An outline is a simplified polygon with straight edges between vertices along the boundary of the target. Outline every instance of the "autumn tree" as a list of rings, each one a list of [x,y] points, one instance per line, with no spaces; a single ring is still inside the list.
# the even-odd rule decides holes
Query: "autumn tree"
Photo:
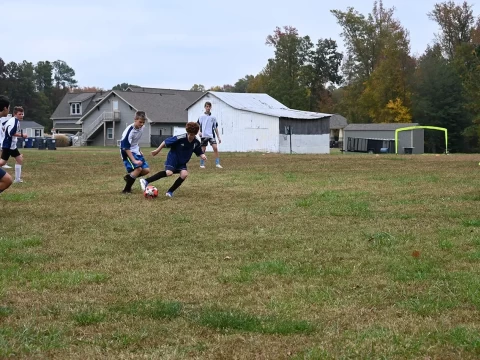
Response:
[[[345,108],[349,109],[349,119],[355,122],[411,122],[411,82],[415,66],[415,62],[410,55],[408,31],[402,27],[400,23],[394,16],[394,8],[386,9],[381,1],[375,3],[372,12],[366,16],[357,12],[354,8],[350,8],[345,12],[338,10],[331,10],[343,30],[341,34],[345,41],[347,54],[343,69],[345,80],[342,101]]]

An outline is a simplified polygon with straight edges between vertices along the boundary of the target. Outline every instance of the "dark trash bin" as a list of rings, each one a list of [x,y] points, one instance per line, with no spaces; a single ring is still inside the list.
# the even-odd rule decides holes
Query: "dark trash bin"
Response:
[[[47,138],[46,141],[46,146],[48,150],[56,150],[56,140],[51,138]]]
[[[24,140],[26,139],[22,138],[18,138],[17,141],[17,148],[24,148]]]
[[[40,138],[35,138],[36,142],[36,144],[39,150],[43,150],[46,149],[46,139],[39,137]]]
[[[24,142],[24,147],[27,148],[31,148],[33,147],[33,143],[35,139],[33,138],[26,138]]]
[[[404,147],[404,153],[407,154],[413,154],[413,147]]]

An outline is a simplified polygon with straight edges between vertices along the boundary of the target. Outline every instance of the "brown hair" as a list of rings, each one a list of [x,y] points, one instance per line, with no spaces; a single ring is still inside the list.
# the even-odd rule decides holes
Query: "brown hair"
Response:
[[[207,101],[208,102],[205,102],[204,106],[205,108],[208,104],[211,108],[212,106],[211,102]]]
[[[23,113],[24,111],[23,107],[19,106],[15,106],[14,109],[13,113],[15,114],[19,113]]]
[[[137,119],[141,119],[145,120],[146,119],[146,115],[145,111],[137,111],[135,114],[135,120]]]
[[[199,131],[199,127],[198,123],[194,122],[188,122],[186,125],[186,129],[187,133],[196,135]]]

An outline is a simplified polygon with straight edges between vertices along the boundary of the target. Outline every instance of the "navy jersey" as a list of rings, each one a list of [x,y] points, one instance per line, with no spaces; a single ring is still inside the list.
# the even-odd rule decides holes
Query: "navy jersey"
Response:
[[[198,123],[200,127],[201,137],[204,138],[215,138],[215,129],[218,128],[218,124],[216,118],[210,114],[205,113],[201,116],[200,116],[197,122]]]
[[[132,124],[125,129],[122,135],[120,147],[121,155],[123,160],[129,159],[125,150],[130,150],[134,154],[140,154],[140,148],[138,144],[142,136],[144,127],[143,126],[139,129],[135,129],[134,125]]]
[[[188,141],[188,136],[187,133],[176,136],[170,137],[165,140],[165,144],[167,148],[171,148],[168,154],[166,163],[178,165],[185,164],[189,161],[194,152],[199,157],[203,152],[199,140],[195,137],[193,141],[191,142]]]
[[[17,137],[13,135],[19,132],[20,132],[20,127],[18,118],[12,117],[2,126],[2,131],[4,135],[2,142],[2,148],[7,149],[11,149],[13,150],[17,148]]]

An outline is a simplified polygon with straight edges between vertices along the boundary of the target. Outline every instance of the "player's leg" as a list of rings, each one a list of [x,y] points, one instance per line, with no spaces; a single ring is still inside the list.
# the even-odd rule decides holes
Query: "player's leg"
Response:
[[[0,193],[1,193],[9,187],[12,183],[12,177],[2,169],[0,169]]]
[[[10,149],[6,148],[2,150],[0,158],[0,166],[2,166],[6,164],[10,156]]]
[[[220,164],[219,152],[218,151],[218,146],[215,140],[213,139],[212,138],[211,145],[212,147],[214,152],[215,158],[215,163],[217,168],[223,168]]]
[[[201,138],[201,143],[202,151],[205,153],[207,146],[208,142],[208,138]],[[200,168],[205,168],[205,161],[202,159],[200,159]]]
[[[166,195],[168,197],[173,197],[173,194],[175,190],[177,190],[186,179],[188,176],[188,172],[186,168],[186,166],[185,166],[178,170],[174,172],[178,173],[179,171],[180,175],[174,183],[167,192]]]
[[[122,192],[125,193],[129,194],[136,179],[140,174],[142,169],[141,164],[140,166],[133,163],[130,158],[127,157],[124,161],[124,165],[126,169],[128,174],[124,177],[124,179],[126,183],[124,188]],[[135,159],[136,159],[135,153],[134,155]]]
[[[15,178],[14,182],[17,183],[22,183],[23,181],[21,177],[22,171],[23,159],[23,155],[19,153],[18,149],[16,149],[11,152],[12,157],[13,155],[14,157],[16,162],[15,165]]]
[[[138,175],[140,176],[144,176],[150,173],[150,169],[148,164],[142,155],[142,161],[143,161],[140,174]],[[139,179],[140,184],[142,191],[145,191],[145,189],[147,185],[145,179]]]

